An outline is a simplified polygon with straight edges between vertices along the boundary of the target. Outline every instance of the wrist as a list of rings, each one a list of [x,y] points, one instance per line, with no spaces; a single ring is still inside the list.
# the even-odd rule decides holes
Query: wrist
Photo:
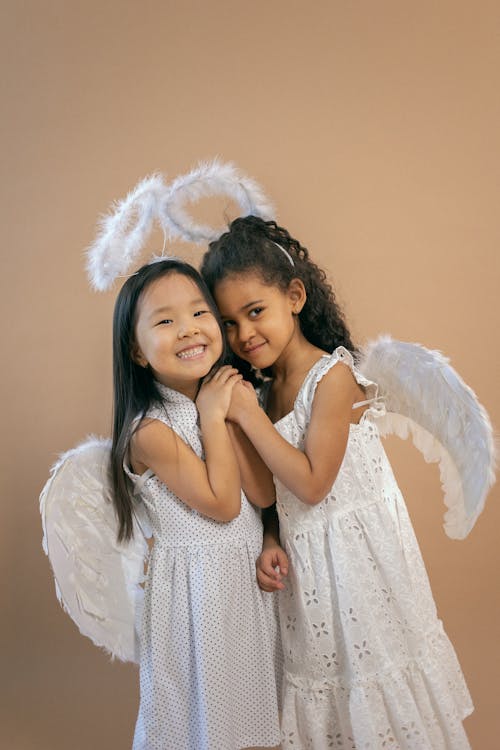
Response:
[[[225,414],[221,411],[210,410],[207,414],[202,411],[199,412],[200,426],[201,429],[206,428],[212,428],[217,426],[224,425],[225,427]]]
[[[273,548],[280,547],[279,539],[278,541],[275,536],[264,534],[263,538],[262,549],[265,550]]]
[[[261,417],[266,416],[256,401],[255,405],[248,405],[246,404],[240,408],[235,416],[236,422],[242,430],[248,434],[249,429],[251,431],[253,427],[257,425]]]

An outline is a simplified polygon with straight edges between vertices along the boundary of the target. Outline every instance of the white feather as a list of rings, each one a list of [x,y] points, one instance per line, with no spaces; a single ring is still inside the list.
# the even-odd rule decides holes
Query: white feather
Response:
[[[144,566],[149,552],[145,537],[150,535],[146,516],[137,514],[134,523],[134,537],[129,543],[117,543],[118,523],[110,497],[111,488],[109,474],[110,440],[88,438],[85,442],[64,454],[52,468],[51,475],[40,495],[40,507],[43,529],[43,547],[50,560],[55,579],[57,596],[61,604],[82,633],[113,656],[125,661],[138,661],[138,636],[143,596]]]
[[[386,406],[387,414],[378,421],[382,434],[394,433],[403,438],[411,435],[415,445],[429,462],[439,462],[447,512],[445,516],[445,531],[450,538],[462,539],[469,533],[483,508],[487,494],[495,479],[495,451],[492,427],[487,414],[475,395],[441,353],[427,349],[417,344],[394,341],[385,335],[365,348],[358,366],[363,375],[378,384]]]
[[[201,163],[188,174],[179,176],[171,183],[166,194],[162,200],[160,210],[163,226],[167,228],[171,238],[197,243],[204,243],[218,238],[223,230],[196,223],[185,209],[186,203],[194,203],[205,197],[225,195],[234,200],[241,209],[241,216],[254,215],[267,220],[274,218],[274,208],[259,185],[252,179],[246,176],[232,163],[223,163],[215,158],[213,161]]]
[[[159,221],[159,204],[167,189],[160,175],[153,175],[144,179],[122,200],[115,204],[111,213],[102,219],[97,238],[87,251],[87,269],[91,284],[96,290],[104,291],[110,288],[117,277],[127,274],[147,241],[155,221]]]

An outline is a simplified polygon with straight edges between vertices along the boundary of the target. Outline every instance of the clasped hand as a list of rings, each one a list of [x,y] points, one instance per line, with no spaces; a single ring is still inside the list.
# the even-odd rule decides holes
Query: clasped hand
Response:
[[[196,399],[196,405],[201,417],[205,416],[218,417],[224,419],[228,418],[228,412],[231,402],[232,393],[236,384],[242,381],[242,376],[237,369],[227,365],[220,368],[203,382]]]

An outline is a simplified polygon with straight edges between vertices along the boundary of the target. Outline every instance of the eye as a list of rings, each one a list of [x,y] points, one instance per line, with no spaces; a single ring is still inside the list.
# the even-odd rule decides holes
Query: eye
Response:
[[[256,307],[252,309],[251,309],[249,313],[249,317],[252,318],[258,317],[258,315],[265,309],[262,307]]]
[[[169,325],[173,323],[173,320],[171,319],[165,319],[158,321],[159,322],[155,325]]]
[[[231,328],[235,325],[234,321],[230,320],[224,320],[223,322],[223,326],[225,329],[229,329]]]
[[[194,314],[194,317],[198,317],[205,314],[210,314],[210,312],[212,311],[203,309],[198,311],[197,310]]]

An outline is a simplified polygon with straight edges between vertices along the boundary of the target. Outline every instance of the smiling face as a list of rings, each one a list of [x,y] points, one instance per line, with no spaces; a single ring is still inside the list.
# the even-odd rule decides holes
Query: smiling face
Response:
[[[142,367],[149,365],[156,380],[192,398],[196,393],[200,379],[206,375],[221,355],[223,346],[221,332],[217,321],[201,291],[193,280],[181,274],[173,272],[156,279],[146,287],[138,304],[135,331],[134,361]]]
[[[303,295],[303,284],[300,288],[292,281],[288,289],[284,291],[274,285],[265,284],[257,273],[230,274],[217,284],[214,290],[214,294],[223,322],[229,345],[235,354],[259,369],[269,368],[286,356],[294,346],[300,334],[300,329],[296,315],[304,304]]]

